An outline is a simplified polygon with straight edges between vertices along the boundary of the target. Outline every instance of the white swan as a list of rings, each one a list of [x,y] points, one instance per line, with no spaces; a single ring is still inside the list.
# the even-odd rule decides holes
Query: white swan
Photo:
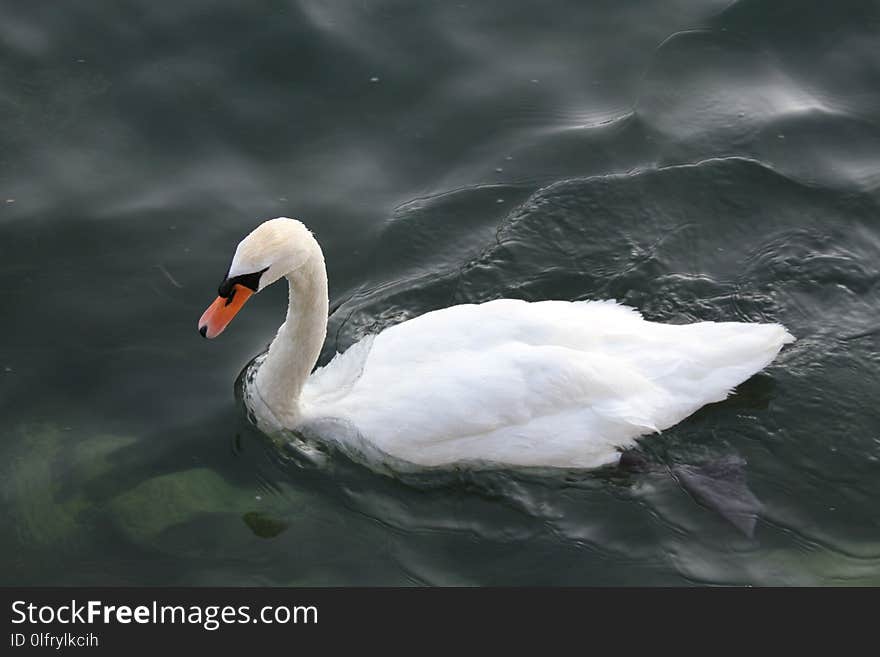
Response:
[[[646,321],[634,310],[611,301],[525,301],[502,299],[476,305],[460,305],[424,314],[363,339],[312,374],[326,335],[328,307],[327,277],[322,251],[309,230],[299,221],[279,217],[261,224],[238,245],[218,297],[199,320],[199,332],[208,339],[218,336],[250,296],[284,276],[288,279],[290,294],[287,316],[247,388],[249,404],[263,430],[310,430],[377,470],[453,466],[481,467],[488,466],[591,468],[617,462],[621,450],[633,446],[637,437],[671,427],[708,403],[724,400],[733,388],[769,364],[792,337],[781,324],[703,323],[668,325]]]

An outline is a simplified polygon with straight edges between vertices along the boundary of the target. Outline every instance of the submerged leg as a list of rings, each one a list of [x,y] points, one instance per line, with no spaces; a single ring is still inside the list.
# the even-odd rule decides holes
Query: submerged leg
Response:
[[[749,538],[753,537],[758,516],[763,509],[763,505],[748,487],[745,476],[745,461],[737,456],[731,456],[700,465],[677,465],[672,467],[671,471],[682,487],[700,503],[717,512]]]

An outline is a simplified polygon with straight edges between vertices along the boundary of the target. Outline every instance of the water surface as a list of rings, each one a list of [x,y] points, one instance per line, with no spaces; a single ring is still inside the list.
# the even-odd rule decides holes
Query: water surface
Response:
[[[6,5],[0,12],[0,272],[5,291],[0,336],[0,554],[3,584],[349,585],[354,584],[880,584],[880,382],[877,375],[880,332],[880,8],[876,2],[668,1],[292,1],[155,3],[132,1]],[[782,321],[800,340],[728,402],[709,407],[641,447],[654,467],[645,474],[596,473],[542,481],[503,472],[481,480],[416,486],[372,473],[337,456],[318,467],[272,445],[250,425],[234,395],[237,373],[267,344],[284,315],[285,289],[261,293],[218,342],[201,341],[194,323],[212,298],[238,240],[261,219],[295,215],[313,228],[327,255],[333,308],[323,362],[364,335],[434,308],[501,297],[623,300],[659,321],[728,320]],[[676,466],[731,456],[744,458],[749,486],[765,507],[751,539],[689,495],[669,473]]]

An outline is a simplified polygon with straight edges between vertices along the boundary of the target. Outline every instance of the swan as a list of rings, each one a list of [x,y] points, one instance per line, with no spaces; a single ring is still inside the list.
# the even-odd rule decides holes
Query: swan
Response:
[[[590,469],[612,464],[642,435],[658,433],[683,420],[705,404],[724,400],[733,388],[770,364],[784,345],[796,339],[779,323],[704,322],[671,325],[647,321],[635,310],[613,301],[527,301],[508,299],[458,305],[423,314],[360,340],[326,365],[313,371],[326,336],[328,313],[328,280],[322,249],[308,228],[298,220],[281,217],[263,222],[239,243],[215,300],[199,319],[198,330],[204,338],[217,338],[250,297],[284,276],[290,288],[287,315],[264,356],[255,360],[246,382],[245,399],[261,431],[314,435],[377,471],[493,467]]]

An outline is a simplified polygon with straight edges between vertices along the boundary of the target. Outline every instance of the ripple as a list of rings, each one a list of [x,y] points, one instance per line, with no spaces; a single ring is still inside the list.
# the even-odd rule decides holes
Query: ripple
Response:
[[[775,117],[808,112],[835,113],[821,99],[813,95],[785,73],[767,52],[733,34],[704,30],[695,30],[672,35],[659,47],[642,84],[636,108],[657,130],[678,138],[699,138],[700,133],[708,133],[716,139],[740,140],[759,124]]]

